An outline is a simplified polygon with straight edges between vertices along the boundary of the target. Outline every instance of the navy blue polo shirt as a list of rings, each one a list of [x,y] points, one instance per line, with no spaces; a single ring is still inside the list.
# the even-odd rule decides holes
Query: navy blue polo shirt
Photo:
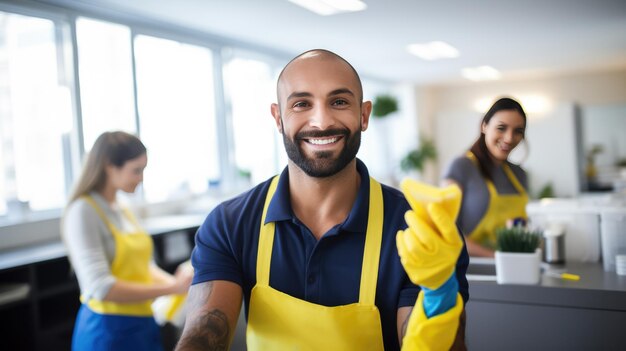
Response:
[[[275,232],[269,279],[271,287],[300,299],[327,306],[337,306],[358,302],[363,253],[368,219],[369,197],[369,174],[365,165],[357,159],[357,170],[362,178],[356,200],[347,218],[332,228],[318,241],[311,232],[294,214],[291,207],[288,183],[289,175],[287,168],[281,174],[276,191],[268,209],[266,222],[275,222]],[[239,284],[243,290],[247,316],[251,290],[256,282],[256,265],[260,224],[264,202],[271,179],[247,192],[221,204],[212,211],[198,231],[192,257],[195,273],[193,284],[215,280],[226,280]],[[376,297],[376,304],[380,312],[385,349],[390,350],[400,349],[397,334],[397,311],[399,307],[414,305],[420,288],[411,283],[402,266],[397,251],[395,238],[397,231],[407,228],[403,215],[410,208],[402,193],[396,189],[383,185],[384,218]],[[469,259],[464,249],[458,261],[456,271],[460,292],[466,302],[468,297],[468,286],[465,274]]]

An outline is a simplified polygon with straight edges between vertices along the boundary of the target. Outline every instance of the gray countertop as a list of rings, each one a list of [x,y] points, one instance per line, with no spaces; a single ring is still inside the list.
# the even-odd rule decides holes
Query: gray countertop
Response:
[[[470,287],[470,301],[475,300],[508,303],[526,304],[581,308],[600,309],[626,311],[626,276],[620,276],[613,272],[604,271],[601,263],[568,263],[562,266],[551,266],[549,270],[558,271],[566,271],[580,276],[580,281],[573,281],[542,275],[541,282],[536,285],[522,285],[498,284],[494,281],[469,281]]]
[[[208,214],[181,214],[179,215],[175,215],[152,217],[146,219],[142,221],[142,225],[147,232],[154,236],[178,230],[184,230],[198,227],[202,225]]]
[[[51,260],[67,256],[66,249],[61,241],[53,241],[46,243],[38,244],[24,247],[11,249],[6,251],[0,252],[0,270],[8,269],[44,261]],[[141,222],[147,232],[154,236],[179,230],[185,230],[198,227],[202,224],[206,216],[205,214],[201,215],[191,214],[193,215],[175,215],[155,217],[147,219]]]

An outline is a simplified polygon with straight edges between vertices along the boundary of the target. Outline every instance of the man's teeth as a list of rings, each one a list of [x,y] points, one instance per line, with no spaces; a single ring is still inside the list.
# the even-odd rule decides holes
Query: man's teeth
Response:
[[[330,138],[328,139],[311,139],[308,141],[312,144],[319,145],[323,145],[330,144],[336,142],[338,138]]]

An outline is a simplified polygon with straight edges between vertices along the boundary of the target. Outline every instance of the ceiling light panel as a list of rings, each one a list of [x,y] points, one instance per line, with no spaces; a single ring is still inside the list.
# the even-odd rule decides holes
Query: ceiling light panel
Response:
[[[421,59],[430,61],[442,59],[455,58],[459,56],[459,51],[451,45],[441,41],[431,41],[433,42],[423,43],[411,44],[407,46],[407,50],[412,54],[421,58]]]
[[[480,66],[478,67],[466,68],[462,69],[462,76],[468,80],[477,81],[497,80],[501,78],[501,73],[493,67],[489,66]]]
[[[361,11],[366,9],[367,5],[363,2],[359,0],[287,0],[290,2],[300,6],[319,15],[326,16],[340,13]]]

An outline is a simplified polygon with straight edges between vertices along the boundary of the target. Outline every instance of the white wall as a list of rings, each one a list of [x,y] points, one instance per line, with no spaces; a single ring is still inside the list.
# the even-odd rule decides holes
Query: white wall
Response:
[[[590,105],[583,108],[581,112],[582,116],[582,126],[585,131],[583,136],[586,152],[594,145],[602,145],[603,149],[596,157],[596,165],[601,167],[614,166],[617,161],[626,158],[626,104],[614,104],[612,105]],[[594,123],[599,121],[602,123]]]
[[[435,139],[439,155],[436,168],[437,172],[426,180],[437,184],[439,175],[453,158],[464,153],[478,136],[480,121],[490,102],[501,96],[511,96],[521,101],[528,115],[527,137],[530,145],[530,152],[523,166],[529,171],[531,194],[535,195],[546,182],[551,181],[554,185],[557,196],[575,196],[578,191],[578,175],[574,121],[574,105],[597,105],[626,103],[626,70],[605,72],[592,72],[550,77],[552,78],[462,84],[432,87],[420,87],[416,89],[416,100],[418,105],[428,106],[429,113],[418,115],[418,119],[427,118],[429,122],[418,122],[419,125],[432,125],[431,135]],[[476,105],[482,101],[484,106],[478,110]]]
[[[382,118],[370,117],[368,129],[362,135],[362,143],[358,156],[367,166],[371,176],[388,185],[397,186],[402,175],[400,169],[400,161],[408,152],[417,146],[418,131],[414,96],[414,87],[410,85],[397,85],[390,89],[376,90],[372,85],[363,87],[368,93],[364,99],[373,100],[377,94],[390,94],[398,99],[398,111]]]
[[[576,147],[576,138],[574,105],[570,103],[564,103],[552,108],[550,113],[538,118],[528,114],[526,138],[529,145],[528,159],[522,164],[528,175],[531,196],[536,196],[540,189],[548,184],[552,185],[555,194],[560,197],[572,197],[577,195],[580,189]]]

